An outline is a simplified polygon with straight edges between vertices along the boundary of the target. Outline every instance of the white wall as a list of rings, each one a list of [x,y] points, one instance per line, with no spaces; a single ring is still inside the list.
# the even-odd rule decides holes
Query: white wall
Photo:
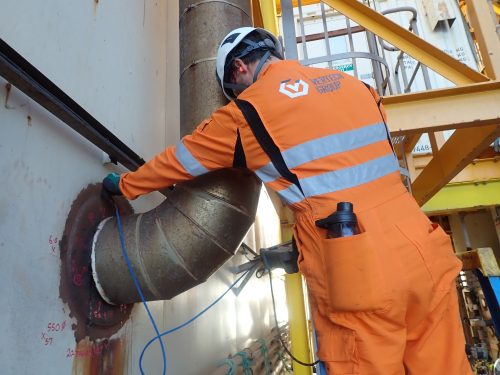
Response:
[[[77,358],[67,355],[76,345],[71,326],[70,311],[59,298],[60,259],[57,245],[53,248],[49,240],[60,239],[71,204],[81,190],[91,183],[99,182],[110,170],[123,171],[121,167],[103,166],[102,152],[13,87],[8,98],[4,79],[0,77],[0,171],[4,179],[0,201],[0,272],[2,276],[0,294],[3,298],[0,355],[2,374],[43,374],[98,373],[91,366],[92,358]],[[143,158],[147,159],[178,140],[178,5],[176,1],[143,0],[71,0],[2,0],[0,14],[0,36],[44,74]],[[198,374],[208,365],[244,347],[247,342],[266,335],[269,328],[271,307],[267,281],[261,280],[251,282],[238,298],[230,294],[198,322],[166,339],[169,374]],[[234,278],[227,265],[204,284],[169,301],[152,303],[151,308],[161,330],[169,329],[194,315],[220,294]],[[138,356],[143,346],[154,334],[143,307],[137,304],[129,320],[117,335],[122,339],[125,373],[138,374]],[[279,220],[264,198],[258,214],[271,222],[259,230],[257,246],[272,246],[278,241]],[[145,356],[145,373],[158,374],[162,367],[160,352],[155,345]],[[155,207],[163,198],[158,192],[132,202],[137,213]],[[48,323],[67,323],[64,331],[48,332]],[[53,338],[49,345],[45,340],[46,336]],[[232,263],[244,261],[241,256]]]

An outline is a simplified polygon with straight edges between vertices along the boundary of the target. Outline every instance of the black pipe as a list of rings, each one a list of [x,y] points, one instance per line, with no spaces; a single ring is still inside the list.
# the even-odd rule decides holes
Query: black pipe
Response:
[[[133,171],[146,162],[79,105],[3,40],[0,38],[0,75],[20,90],[99,148],[108,154],[112,162],[119,163]]]

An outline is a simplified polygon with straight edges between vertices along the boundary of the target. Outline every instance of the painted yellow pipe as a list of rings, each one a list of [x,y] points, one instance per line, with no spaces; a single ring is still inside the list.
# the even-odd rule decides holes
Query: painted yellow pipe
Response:
[[[304,362],[312,363],[312,352],[310,348],[310,342],[309,327],[306,315],[306,310],[303,286],[302,281],[302,276],[299,272],[295,274],[289,274],[285,275],[285,287],[287,304],[289,321],[289,326],[291,342],[291,352],[296,358]],[[292,239],[292,228],[290,224],[294,220],[293,215],[290,210],[286,208],[282,208],[280,215],[282,223],[281,232],[282,241],[288,241]],[[303,366],[292,360],[295,375],[312,375],[312,368],[307,366]]]
[[[261,11],[264,27],[266,29],[272,33],[277,36],[279,32],[277,17],[275,0],[260,0]]]
[[[294,274],[287,274],[285,277],[285,285],[289,319],[289,325],[291,340],[291,351],[294,356],[301,361],[309,363],[312,361],[311,352],[309,345],[309,334],[305,311],[304,294],[302,284],[302,276],[299,272]],[[300,365],[293,360],[293,373],[296,375],[312,375],[312,367]]]

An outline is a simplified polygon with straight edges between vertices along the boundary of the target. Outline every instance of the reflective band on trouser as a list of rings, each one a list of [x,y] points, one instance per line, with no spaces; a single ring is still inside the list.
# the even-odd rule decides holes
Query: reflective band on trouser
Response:
[[[309,197],[335,192],[367,183],[399,170],[399,164],[392,152],[390,154],[350,167],[310,177],[304,178],[299,180],[301,186],[306,196]],[[294,184],[286,189],[276,192],[289,204],[294,204],[303,200],[304,198],[300,191]]]
[[[338,153],[349,151],[378,142],[388,139],[384,122],[379,122],[367,126],[323,137],[306,142],[293,147],[282,152],[283,157],[289,169],[291,169],[308,162]],[[281,176],[271,162],[256,171],[256,173],[263,182],[267,183],[275,180]]]
[[[208,171],[190,152],[185,146],[181,140],[176,146],[176,151],[175,155],[177,159],[188,173],[193,176],[198,176],[207,173]]]

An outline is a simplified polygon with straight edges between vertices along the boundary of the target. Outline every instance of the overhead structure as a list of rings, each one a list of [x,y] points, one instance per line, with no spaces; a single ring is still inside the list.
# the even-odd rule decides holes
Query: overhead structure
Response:
[[[372,32],[405,52],[431,69],[458,85],[463,85],[489,81],[490,78],[466,66],[430,44],[358,1],[340,0],[324,0],[325,3]],[[449,128],[453,127],[457,129],[412,184],[413,192],[418,202],[422,205],[444,186],[459,172],[485,149],[496,137],[500,136],[500,123],[494,121],[498,114],[494,114],[491,118],[484,123],[472,121],[474,128],[460,129],[465,125],[460,123],[441,125]],[[494,28],[483,29],[478,25],[473,24],[474,29],[480,34],[489,34],[482,36],[478,36],[478,40],[483,40],[482,46],[489,49],[482,55],[487,55],[489,50],[496,51],[500,41],[490,35],[495,32]],[[423,96],[416,94],[408,94],[408,99],[399,98],[392,101],[405,102],[408,107],[413,100],[421,100]],[[484,14],[484,9],[476,10],[477,2],[468,0],[469,11],[473,14]],[[460,109],[456,107],[441,107],[440,111],[446,111],[448,115]],[[405,114],[414,118],[426,112],[417,111]],[[388,116],[391,122],[391,99],[383,99],[388,101]],[[495,74],[496,64],[491,62],[490,74]],[[418,140],[417,135],[409,138],[412,145]],[[491,86],[480,86],[490,93]],[[396,122],[390,129],[399,129]],[[420,133],[428,131],[422,126]],[[478,22],[477,16],[470,21]],[[471,124],[470,118],[464,122]],[[483,95],[479,89],[478,96]],[[413,147],[406,146],[407,151]],[[414,135],[419,132],[415,129]],[[495,99],[497,94],[492,94]]]

